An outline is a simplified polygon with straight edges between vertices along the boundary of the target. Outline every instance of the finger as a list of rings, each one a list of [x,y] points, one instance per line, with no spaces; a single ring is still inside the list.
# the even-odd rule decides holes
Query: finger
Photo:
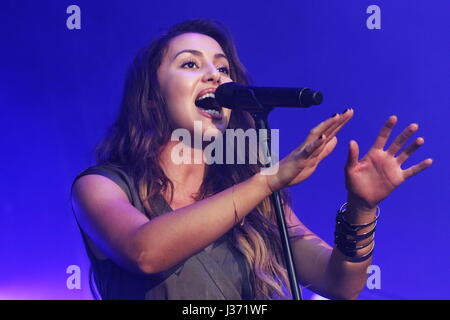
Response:
[[[324,133],[328,138],[325,142],[331,141],[329,140],[334,138],[327,135],[331,134],[335,135],[342,127],[353,115],[353,109],[347,109],[341,114],[336,114],[330,118],[324,121],[310,131],[310,132],[304,143],[297,148],[296,151],[300,152],[303,150],[304,146],[314,141],[318,138]]]
[[[319,161],[321,161],[331,153],[335,148],[337,144],[337,137],[333,137],[329,142],[325,144],[324,142],[323,147],[324,148],[319,148],[320,152],[318,156]]]
[[[330,141],[345,124],[352,118],[354,113],[353,109],[347,109],[341,116],[341,117],[338,122],[334,125],[329,127],[324,133],[328,138],[328,141]]]
[[[397,158],[397,163],[398,161],[399,165],[403,164],[411,155],[414,152],[420,147],[424,144],[424,139],[421,137],[418,138],[400,153],[400,154]]]
[[[294,152],[296,152],[301,153],[307,145],[313,143],[313,142],[321,137],[326,129],[333,125],[337,122],[339,118],[339,114],[335,114],[335,115],[317,125],[315,128],[311,129],[307,137],[303,143],[294,150]]]
[[[302,158],[306,158],[310,157],[324,144],[326,137],[325,135],[321,135],[320,137],[311,143],[307,144],[300,152],[296,152],[296,154],[294,154],[297,158],[302,157]]]
[[[383,149],[391,133],[393,128],[397,122],[397,118],[396,115],[391,115],[385,123],[378,136],[372,148],[377,149]]]
[[[434,161],[430,158],[428,158],[420,163],[413,166],[403,171],[403,175],[405,180],[413,176],[429,167],[432,163]]]
[[[414,123],[410,124],[407,128],[403,130],[401,134],[397,136],[391,145],[388,149],[387,152],[393,156],[401,149],[406,142],[418,129],[418,124]]]
[[[313,136],[318,137],[322,134],[326,135],[331,139],[327,134],[328,133],[333,132],[337,127],[341,126],[352,117],[353,113],[353,109],[349,108],[347,108],[343,112],[339,114],[339,113],[334,114],[333,116],[320,124],[312,130],[311,129],[310,134]]]
[[[339,122],[341,114],[335,114],[334,116],[322,122],[317,126],[310,131],[308,136],[306,140],[308,144],[317,139],[329,129],[329,128],[337,126]]]
[[[341,118],[327,129],[326,128],[326,132],[330,132],[331,130],[332,137],[328,137],[326,133],[325,136],[323,144],[314,151],[310,156],[310,158],[316,158],[317,156],[319,162],[323,160],[326,157],[333,151],[337,144],[337,138],[335,135],[342,127],[346,123],[350,120],[353,115],[353,109],[346,109],[342,114]]]
[[[359,148],[358,144],[355,140],[351,140],[349,143],[349,149],[346,166],[349,167],[351,167],[357,164],[358,163],[359,155]]]

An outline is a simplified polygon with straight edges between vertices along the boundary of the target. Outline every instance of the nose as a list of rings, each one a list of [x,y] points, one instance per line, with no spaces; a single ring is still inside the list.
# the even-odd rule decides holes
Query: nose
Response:
[[[207,82],[211,81],[214,83],[220,83],[221,77],[221,75],[219,71],[214,65],[210,65],[206,71],[203,77],[203,81]]]

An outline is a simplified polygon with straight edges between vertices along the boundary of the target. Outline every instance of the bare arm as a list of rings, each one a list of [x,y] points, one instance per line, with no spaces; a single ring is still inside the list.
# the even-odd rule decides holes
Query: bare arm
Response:
[[[130,204],[123,190],[109,179],[99,175],[89,175],[82,177],[74,184],[73,201],[75,213],[82,228],[104,254],[120,265],[134,272],[145,273],[154,273],[164,271],[198,252],[223,235],[270,194],[265,178],[258,173],[247,180],[234,186],[233,196],[238,215],[238,221],[236,221],[232,196],[232,187],[206,199],[157,217],[150,220]]]
[[[280,162],[279,169],[275,174],[269,175],[256,174],[247,180],[206,199],[157,217],[149,221],[146,217],[130,204],[125,194],[115,183],[104,177],[97,175],[88,175],[80,178],[74,185],[73,201],[75,213],[82,228],[104,254],[122,266],[136,272],[147,273],[155,273],[167,270],[198,252],[219,238],[234,226],[236,222],[233,199],[236,206],[239,221],[253,209],[274,190],[301,182],[309,177],[315,170],[319,162],[331,152],[337,142],[335,135],[352,116],[352,111],[341,116],[337,115],[324,121],[314,128],[304,143],[287,157]]]
[[[311,290],[325,297],[332,299],[356,299],[364,287],[367,277],[367,268],[371,263],[371,259],[358,263],[349,262],[345,256],[337,248],[333,248],[305,226],[297,217],[290,207],[286,207],[285,210],[287,223],[290,227],[289,232],[296,270],[296,274],[300,283]],[[365,220],[352,221],[352,223],[365,223],[374,218],[368,215]],[[363,255],[371,248],[367,248],[358,255]]]
[[[397,136],[389,147],[385,148],[388,139],[397,121],[397,116],[392,116],[387,119],[370,151],[359,161],[359,147],[355,140],[349,143],[349,152],[345,170],[346,174],[346,186],[348,193],[348,211],[345,219],[351,224],[367,224],[374,220],[377,205],[395,189],[409,178],[429,167],[432,163],[432,159],[427,159],[404,170],[400,167],[416,150],[424,144],[424,138],[417,138],[400,152],[400,150],[407,141],[418,129],[418,124],[410,124]],[[294,230],[299,234],[292,241],[294,249],[296,268],[302,283],[311,285],[313,290],[324,296],[345,299],[355,299],[364,287],[367,276],[367,268],[371,263],[371,258],[362,262],[350,262],[337,248],[333,249],[318,237],[301,225]],[[371,251],[373,244],[365,248],[358,250],[357,257],[363,256]],[[293,224],[300,223],[294,214],[287,208],[287,214]],[[358,246],[368,244],[372,237],[358,242]],[[359,230],[357,234],[363,234],[369,231],[373,226]]]

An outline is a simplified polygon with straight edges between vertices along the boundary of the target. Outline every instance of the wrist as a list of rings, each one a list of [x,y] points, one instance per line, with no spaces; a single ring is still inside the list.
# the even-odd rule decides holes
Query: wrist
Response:
[[[371,206],[364,202],[354,198],[349,195],[347,202],[346,217],[347,221],[352,224],[365,224],[371,222],[376,216],[377,206]]]
[[[268,175],[263,174],[260,172],[256,174],[251,178],[254,180],[258,187],[258,190],[262,190],[262,194],[266,197],[272,194],[274,191],[270,185],[268,177]]]
[[[360,214],[371,214],[375,212],[377,207],[377,205],[376,204],[372,204],[357,196],[349,192],[347,198],[347,207],[349,212],[359,213]]]

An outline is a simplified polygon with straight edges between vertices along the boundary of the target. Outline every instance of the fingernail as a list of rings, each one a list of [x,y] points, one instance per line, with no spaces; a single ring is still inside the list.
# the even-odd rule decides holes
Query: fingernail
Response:
[[[329,118],[333,118],[337,116],[339,114],[337,113],[336,113]]]
[[[343,114],[345,114],[348,110],[349,112],[350,108],[345,109],[342,113]]]

